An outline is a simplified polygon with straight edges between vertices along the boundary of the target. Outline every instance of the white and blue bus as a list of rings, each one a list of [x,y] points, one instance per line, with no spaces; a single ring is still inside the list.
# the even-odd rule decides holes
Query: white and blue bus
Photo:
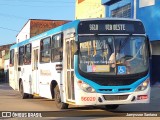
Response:
[[[104,105],[108,109],[115,109],[120,105],[124,104],[145,103],[149,103],[150,99],[150,74],[149,65],[150,51],[149,42],[143,24],[140,20],[126,19],[87,19],[85,20],[76,20],[58,27],[26,40],[11,46],[10,51],[9,83],[13,89],[20,91],[22,99],[34,97],[32,96],[39,96],[50,99],[54,99],[56,104],[59,109],[67,109],[69,104],[76,105],[95,105],[93,106]]]

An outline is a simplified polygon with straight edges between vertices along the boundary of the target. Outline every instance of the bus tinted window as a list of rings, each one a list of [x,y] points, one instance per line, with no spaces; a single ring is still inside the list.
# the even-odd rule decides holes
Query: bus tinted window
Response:
[[[27,44],[26,46],[25,44],[25,53],[24,64],[28,64],[27,65],[31,64],[31,44]]]
[[[46,38],[40,41],[42,42],[40,43],[41,45],[40,54],[41,58],[40,56],[40,62],[43,63],[49,63],[50,61],[50,37]]]
[[[19,65],[23,65],[24,59],[24,46],[20,47],[19,48]]]
[[[58,62],[62,61],[63,51],[62,53],[63,49],[62,46],[63,48],[62,41],[62,34],[56,34],[58,35],[54,35],[52,38],[52,45],[51,54],[51,58],[52,62]]]
[[[10,52],[10,67],[13,66],[14,66],[14,50],[13,48]]]

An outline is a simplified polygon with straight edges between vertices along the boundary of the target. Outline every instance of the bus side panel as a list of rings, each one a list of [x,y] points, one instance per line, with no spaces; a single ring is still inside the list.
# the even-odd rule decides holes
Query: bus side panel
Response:
[[[20,77],[22,79],[23,83],[24,92],[30,94],[32,94],[32,66],[30,65],[24,65],[21,67],[21,71],[19,71]]]
[[[9,85],[15,90],[16,89],[15,84],[15,79],[14,66],[13,67],[9,67]]]
[[[39,65],[39,88],[40,96],[43,97],[47,98],[52,99],[51,91],[50,88],[51,82],[52,80],[56,80],[59,85],[60,83],[61,74],[59,73],[57,73],[56,69],[55,71],[56,65],[57,64],[61,64],[59,63],[42,63],[40,64]]]

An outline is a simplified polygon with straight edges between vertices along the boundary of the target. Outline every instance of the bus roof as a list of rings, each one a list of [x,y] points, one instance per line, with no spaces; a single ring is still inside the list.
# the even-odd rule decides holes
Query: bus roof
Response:
[[[82,21],[87,21],[90,20],[88,21],[101,20],[120,20],[133,21],[142,21],[140,19],[136,19],[126,18],[113,18],[107,17],[109,18],[95,18],[81,19],[78,20]]]
[[[86,21],[91,21],[102,20],[106,20],[110,21],[119,20],[124,21],[122,20],[127,21],[137,21],[141,22],[141,20],[137,19],[121,18],[93,18],[89,19],[81,19],[70,22],[62,25],[58,27],[52,29],[48,31],[44,32],[29,39],[27,39],[23,41],[18,43],[11,46],[10,49],[11,49],[27,44],[31,42],[31,41],[35,41],[35,40],[44,38],[53,34],[59,33],[65,30],[70,28],[74,28],[76,29],[78,28],[78,24],[81,22]]]

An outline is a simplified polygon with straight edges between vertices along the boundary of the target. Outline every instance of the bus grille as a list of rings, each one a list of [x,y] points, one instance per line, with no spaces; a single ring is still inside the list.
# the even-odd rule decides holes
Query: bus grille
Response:
[[[126,100],[127,99],[129,95],[103,95],[104,99],[109,101],[116,100]]]
[[[100,85],[105,86],[117,86],[130,85],[132,84],[143,77],[147,75],[148,71],[144,71],[146,72],[140,73],[129,75],[117,75],[113,76],[115,75],[111,76],[107,75],[106,76],[90,75],[81,74],[81,75],[94,82]]]

